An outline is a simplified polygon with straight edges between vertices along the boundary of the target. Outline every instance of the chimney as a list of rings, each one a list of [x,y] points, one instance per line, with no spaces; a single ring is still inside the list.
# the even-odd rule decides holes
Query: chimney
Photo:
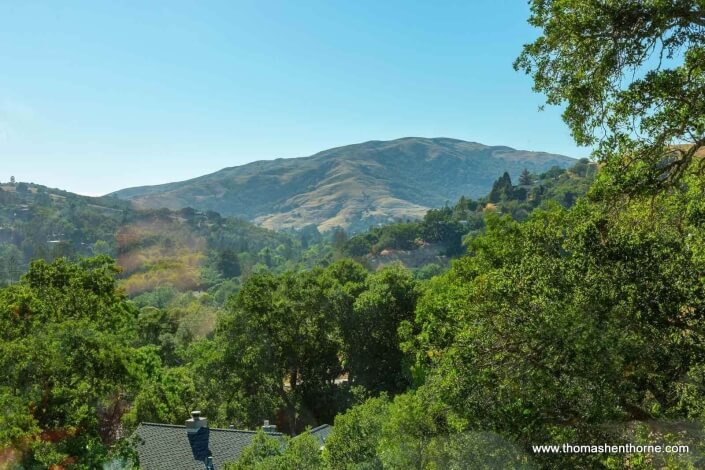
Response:
[[[269,424],[269,420],[264,420],[264,424],[263,424],[262,428],[265,433],[273,433],[277,432],[277,426],[275,425],[271,425]]]
[[[189,434],[196,433],[202,428],[208,428],[207,418],[201,416],[201,412],[196,410],[191,412],[191,418],[186,421],[186,429]]]
[[[215,470],[215,469],[212,456],[208,456],[206,460],[206,470]]]

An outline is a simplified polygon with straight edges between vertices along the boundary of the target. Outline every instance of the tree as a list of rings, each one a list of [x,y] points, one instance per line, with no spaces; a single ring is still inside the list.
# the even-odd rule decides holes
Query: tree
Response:
[[[472,466],[458,465],[438,465],[442,459],[443,450],[440,444],[446,441],[452,430],[448,422],[449,415],[442,401],[435,400],[425,394],[432,391],[429,387],[397,396],[389,406],[385,421],[383,422],[377,446],[377,453],[384,468],[418,468],[422,469],[431,468],[477,468]]]
[[[268,435],[260,429],[256,434],[251,443],[243,451],[237,462],[225,464],[224,470],[249,470],[258,469],[262,470],[273,467],[272,463],[282,455],[283,447],[283,443],[277,439]]]
[[[217,212],[216,211],[208,210],[204,214],[208,221],[213,223],[215,226],[220,227],[223,223],[223,219],[221,215]]]
[[[324,456],[329,468],[346,470],[396,468],[465,469],[481,469],[488,470],[502,468],[530,469],[534,467],[518,446],[491,432],[457,432],[449,422],[450,413],[443,408],[443,404],[434,399],[432,390],[423,388],[399,395],[391,401],[385,396],[372,398],[336,417],[333,431],[326,441]]]
[[[308,432],[305,432],[289,440],[285,449],[280,459],[280,464],[277,468],[283,470],[289,469],[312,470],[320,470],[325,468],[324,462],[320,448],[321,446],[317,438]]]
[[[225,249],[220,252],[217,262],[217,268],[221,275],[226,278],[238,277],[241,273],[241,268],[239,259],[237,255],[233,250]]]
[[[25,468],[61,466],[70,462],[88,468],[100,466],[118,436],[120,420],[125,410],[125,398],[136,385],[132,364],[137,352],[131,347],[135,337],[134,326],[135,310],[116,286],[117,268],[109,258],[101,257],[73,263],[60,260],[50,264],[35,260],[21,282],[0,291],[0,370],[0,402],[3,408],[0,419],[0,447],[14,447],[19,450]],[[54,436],[51,440],[40,438],[48,435]]]
[[[344,247],[344,251],[346,255],[353,257],[361,257],[369,254],[372,248],[372,244],[364,235],[358,235],[353,237],[347,241]]]
[[[457,204],[453,209],[453,215],[456,220],[467,220],[472,217],[472,212],[476,210],[477,206],[477,202],[467,198],[465,196],[461,196]]]
[[[348,236],[343,228],[337,228],[333,231],[332,238],[332,243],[336,250],[342,250],[348,240]]]
[[[274,266],[274,263],[272,254],[272,250],[268,247],[264,247],[258,254],[259,259],[262,261],[267,268],[270,268]]]
[[[97,240],[91,248],[91,250],[94,256],[107,255],[109,256],[113,250],[109,243],[103,240]]]
[[[418,333],[409,344],[422,370],[423,389],[448,408],[447,415],[465,431],[490,431],[509,437],[522,447],[541,442],[632,442],[621,422],[701,417],[704,389],[702,351],[705,328],[705,293],[700,279],[705,273],[705,237],[702,232],[705,221],[705,186],[701,178],[689,176],[680,190],[660,195],[654,200],[623,197],[617,214],[607,209],[612,202],[579,201],[570,211],[555,207],[545,211],[534,211],[527,222],[519,223],[496,216],[488,218],[486,233],[470,242],[470,255],[456,262],[448,273],[430,281],[416,311]],[[593,467],[601,463],[600,456],[535,456],[543,465],[561,468]]]
[[[425,215],[422,221],[420,231],[424,241],[441,243],[450,242],[455,235],[453,215],[453,211],[447,207],[439,209],[430,209]]]
[[[490,202],[495,203],[499,202],[505,199],[510,199],[512,194],[513,188],[511,178],[509,174],[505,171],[501,177],[494,182],[491,190],[488,197]]]
[[[305,249],[312,245],[319,243],[322,239],[321,233],[319,232],[318,227],[314,224],[310,224],[301,228],[299,232],[299,236],[301,241],[302,247]]]
[[[335,419],[333,431],[326,441],[325,454],[326,461],[330,468],[343,470],[364,469],[374,470],[382,468],[381,462],[377,454],[377,449],[381,436],[382,428],[388,416],[389,400],[384,394],[379,397],[368,399],[365,403],[355,406],[343,414],[338,415]]]
[[[4,244],[0,244],[0,285],[7,284],[12,284],[18,280],[22,271],[23,257],[22,253],[15,245],[3,243]]]
[[[268,273],[257,274],[248,279],[230,306],[229,312],[221,317],[216,330],[215,343],[220,359],[213,367],[220,368],[223,378],[222,385],[227,391],[226,396],[233,396],[236,391],[249,403],[247,420],[250,425],[260,422],[263,416],[273,416],[280,406],[286,413],[285,428],[294,434],[303,428],[299,419],[305,405],[307,396],[329,387],[340,372],[335,317],[318,277],[320,270],[304,273],[288,273],[278,277]]]
[[[604,182],[624,191],[651,193],[680,179],[687,169],[702,174],[705,170],[705,164],[689,166],[705,143],[705,126],[702,120],[705,109],[705,6],[700,2],[689,0],[629,0],[616,2],[591,0],[532,0],[529,24],[541,29],[541,36],[525,47],[513,66],[532,76],[535,90],[545,93],[548,105],[566,105],[563,116],[577,144],[595,146],[594,156],[605,164]]]
[[[380,238],[373,247],[373,251],[378,253],[385,249],[391,249],[410,250],[416,247],[415,241],[419,235],[418,230],[418,224],[414,223],[396,223],[382,228]]]
[[[541,180],[554,179],[554,180],[559,178],[559,177],[565,173],[565,170],[558,166],[552,166],[550,169],[540,175],[539,178]]]
[[[443,266],[435,263],[429,263],[415,270],[414,275],[416,279],[421,280],[426,280],[430,279],[435,276],[442,274],[444,270]]]
[[[303,433],[296,437],[284,440],[267,435],[260,430],[254,438],[252,443],[244,449],[238,461],[234,463],[226,463],[223,470],[286,470],[290,469],[311,470],[319,470],[325,467],[320,449],[320,444],[317,439],[308,432]]]
[[[519,184],[524,186],[528,186],[532,184],[533,182],[533,175],[525,168],[522,172],[519,177]]]
[[[360,293],[354,301],[350,315],[342,320],[342,331],[344,343],[344,353],[352,382],[376,393],[384,391],[393,394],[400,393],[409,387],[411,380],[404,354],[401,350],[399,330],[402,325],[413,320],[418,293],[415,280],[410,272],[401,266],[391,266],[369,276],[365,283],[365,290]]]

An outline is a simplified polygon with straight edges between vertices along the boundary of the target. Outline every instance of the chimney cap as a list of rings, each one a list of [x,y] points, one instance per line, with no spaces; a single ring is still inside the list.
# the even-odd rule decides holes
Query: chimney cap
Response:
[[[193,410],[192,412],[191,410],[191,415],[194,420],[200,419],[201,411],[199,410]]]

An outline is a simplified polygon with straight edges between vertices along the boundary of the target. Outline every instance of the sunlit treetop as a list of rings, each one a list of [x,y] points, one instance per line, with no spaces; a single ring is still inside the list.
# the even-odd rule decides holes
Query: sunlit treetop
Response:
[[[651,193],[680,180],[686,170],[705,172],[705,161],[698,159],[698,152],[705,143],[705,0],[531,0],[530,24],[542,30],[540,37],[526,46],[513,65],[533,77],[535,91],[545,94],[547,105],[566,105],[563,117],[578,145],[595,146],[594,156],[606,166],[605,179],[622,189],[632,192]]]

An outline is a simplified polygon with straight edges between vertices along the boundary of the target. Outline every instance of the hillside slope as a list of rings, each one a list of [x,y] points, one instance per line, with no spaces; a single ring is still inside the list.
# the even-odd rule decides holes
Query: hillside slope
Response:
[[[488,193],[494,180],[506,170],[515,178],[525,168],[537,174],[555,165],[565,169],[576,161],[563,155],[518,150],[501,146],[490,146],[448,138],[422,138],[410,137],[389,141],[373,141],[326,150],[309,157],[259,161],[181,182],[120,190],[112,195],[132,201],[138,208],[160,208],[179,209],[185,207],[217,211],[224,215],[239,216],[273,229],[298,228],[315,223],[322,231],[338,226],[357,232],[376,224],[401,219],[422,217],[428,209],[456,201],[460,196],[479,197]]]
[[[305,229],[295,234],[272,231],[237,218],[224,218],[216,213],[202,213],[187,209],[179,211],[133,209],[128,202],[109,197],[97,198],[83,196],[31,183],[0,184],[0,287],[17,282],[32,260],[40,259],[51,260],[61,257],[72,259],[104,254],[115,258],[121,269],[120,284],[129,294],[134,295],[168,285],[181,291],[192,291],[215,288],[242,274],[247,275],[253,271],[268,269],[275,271],[296,269],[300,261],[305,266],[315,265],[326,253],[325,249],[303,256],[309,245],[320,242],[320,233]]]

